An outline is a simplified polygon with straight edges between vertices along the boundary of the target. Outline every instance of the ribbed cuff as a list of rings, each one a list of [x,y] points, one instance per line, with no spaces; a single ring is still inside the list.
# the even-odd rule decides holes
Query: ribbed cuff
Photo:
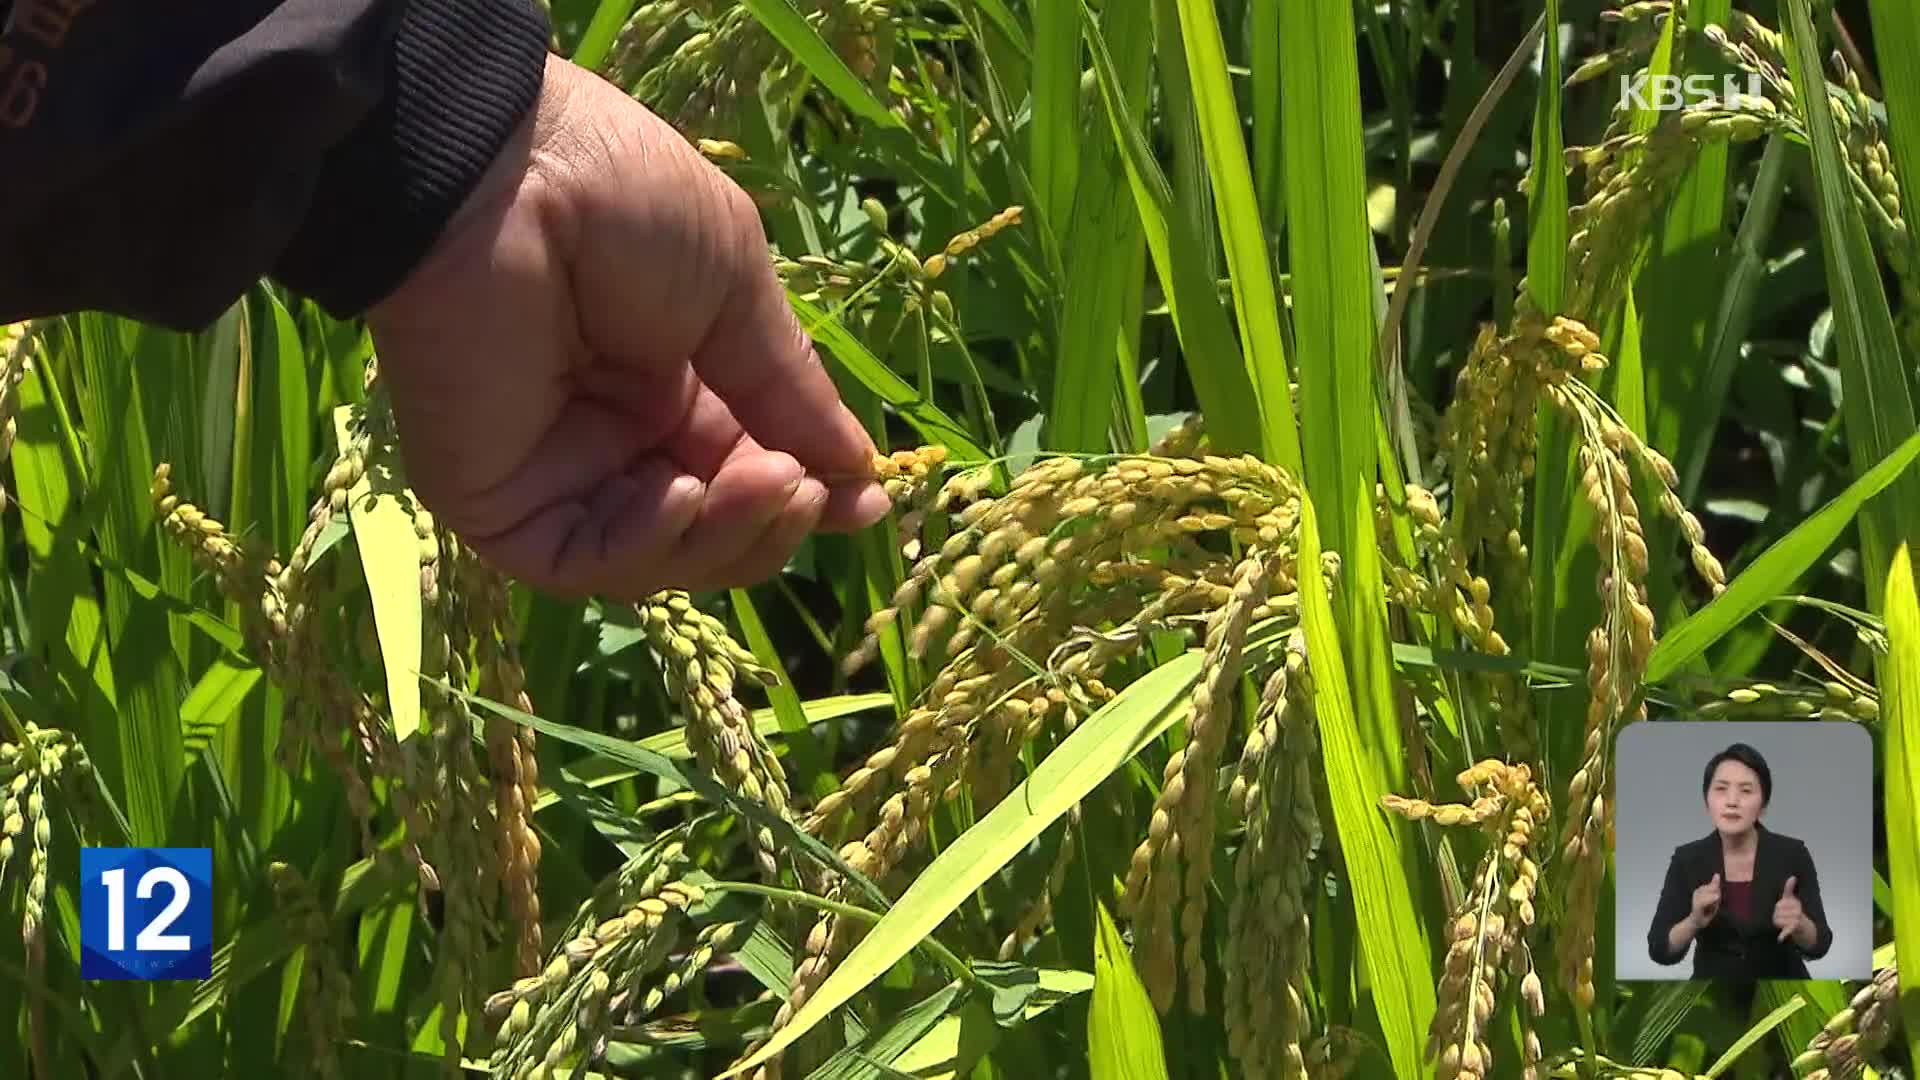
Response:
[[[542,85],[550,28],[545,12],[531,0],[412,0],[398,23],[389,62],[389,93],[359,129],[330,155],[322,171],[313,204],[273,276],[341,318],[356,317],[394,289],[422,259],[537,99]]]

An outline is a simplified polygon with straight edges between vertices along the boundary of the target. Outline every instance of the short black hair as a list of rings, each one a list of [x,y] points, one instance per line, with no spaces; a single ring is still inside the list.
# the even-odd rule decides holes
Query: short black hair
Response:
[[[1704,800],[1711,785],[1713,774],[1721,763],[1728,760],[1736,761],[1753,770],[1759,777],[1763,798],[1763,807],[1770,802],[1772,780],[1770,770],[1764,758],[1755,748],[1745,743],[1734,743],[1713,756],[1708,762],[1703,773],[1701,793]]]

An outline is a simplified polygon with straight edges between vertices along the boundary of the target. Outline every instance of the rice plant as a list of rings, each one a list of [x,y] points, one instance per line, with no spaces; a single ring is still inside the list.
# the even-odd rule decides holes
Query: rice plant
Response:
[[[0,908],[22,933],[0,935],[0,1061],[29,1078],[160,1076],[841,1077],[868,1076],[1637,1078],[1909,1076],[1920,1062],[1920,888],[1913,750],[1920,735],[1919,253],[1908,213],[1920,160],[1920,15],[1906,3],[1413,0],[555,0],[556,47],[653,107],[757,199],[787,295],[875,444],[893,514],[859,535],[814,537],[775,579],[718,595],[669,590],[632,605],[546,596],[497,572],[415,497],[369,336],[264,282],[204,333],[184,336],[89,312],[10,328],[0,340],[7,574],[0,704]],[[1867,729],[1876,745],[1873,978],[1764,984],[1750,1001],[1712,984],[1615,978],[1616,735],[1670,718],[1805,720]],[[216,949],[211,980],[135,984],[81,979],[77,869],[82,846],[211,847]],[[1693,74],[1755,91],[1645,108],[1621,87]]]

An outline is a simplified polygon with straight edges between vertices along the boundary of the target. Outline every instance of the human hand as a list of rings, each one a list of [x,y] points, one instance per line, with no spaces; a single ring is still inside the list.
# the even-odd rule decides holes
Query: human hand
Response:
[[[1721,889],[1720,876],[1717,872],[1709,882],[1698,887],[1693,892],[1690,917],[1697,927],[1704,927],[1712,922],[1717,913],[1721,898]]]
[[[1777,940],[1783,942],[1798,932],[1805,918],[1802,904],[1795,894],[1797,877],[1790,876],[1786,881],[1782,896],[1777,902],[1773,912],[1772,923],[1780,932]]]
[[[810,532],[863,528],[885,515],[889,500],[869,475],[874,445],[843,403],[787,304],[752,201],[663,121],[595,74],[550,56],[540,103],[423,263],[367,316],[398,426],[410,482],[425,504],[481,556],[520,580],[549,591],[633,601],[667,586],[699,590],[753,584],[777,572]]]

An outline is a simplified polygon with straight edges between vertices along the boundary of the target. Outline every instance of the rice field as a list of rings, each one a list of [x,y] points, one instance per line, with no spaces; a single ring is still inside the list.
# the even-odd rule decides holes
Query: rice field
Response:
[[[51,1078],[223,1076],[595,1078],[1162,1077],[1730,1080],[1920,1076],[1920,943],[1920,246],[1908,218],[1920,166],[1920,9],[1906,0],[553,0],[555,50],[645,102],[755,198],[790,302],[874,442],[893,513],[871,530],[813,537],[776,577],[719,594],[667,590],[634,605],[553,596],[501,575],[414,496],[370,335],[267,281],[197,335],[88,312],[6,328],[1,341],[0,926],[0,1075]],[[1721,983],[1616,979],[1615,866],[1616,735],[1672,720],[1788,720],[1866,730],[1873,747],[1872,978],[1763,982],[1748,1001]],[[81,978],[80,849],[133,845],[212,850],[212,978],[148,983]]]

